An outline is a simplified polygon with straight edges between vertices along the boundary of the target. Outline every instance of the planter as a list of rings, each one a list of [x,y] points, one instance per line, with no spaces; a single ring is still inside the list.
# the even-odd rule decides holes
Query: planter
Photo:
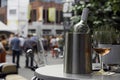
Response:
[[[106,47],[110,47],[111,49],[110,53],[104,56],[103,58],[103,62],[106,64],[119,64],[120,66],[120,45],[116,45],[108,44],[101,44],[98,46]]]

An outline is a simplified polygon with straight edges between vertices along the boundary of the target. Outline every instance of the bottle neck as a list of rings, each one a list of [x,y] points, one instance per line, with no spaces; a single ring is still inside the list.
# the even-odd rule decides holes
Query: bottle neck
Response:
[[[89,13],[89,9],[88,8],[84,8],[82,12],[81,19],[82,20],[85,22],[87,21],[88,13]]]

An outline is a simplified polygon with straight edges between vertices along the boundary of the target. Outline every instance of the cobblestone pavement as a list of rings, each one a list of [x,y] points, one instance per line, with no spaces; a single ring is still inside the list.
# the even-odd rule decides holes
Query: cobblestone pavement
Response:
[[[18,71],[18,74],[28,79],[28,80],[32,80],[31,79],[34,75],[34,71],[30,70],[32,69],[25,68],[25,55],[23,55],[25,54],[21,55],[20,60],[20,67]],[[46,65],[51,65],[58,64],[62,64],[63,63],[63,59],[61,58],[52,58],[51,54],[50,53],[49,51],[48,54],[44,59]],[[8,55],[6,56],[7,62],[11,63],[12,61],[12,55]],[[37,55],[36,53],[35,58],[36,60],[37,58],[38,57],[42,55]],[[36,64],[35,62],[34,64]],[[41,57],[41,59],[42,59],[42,58]]]

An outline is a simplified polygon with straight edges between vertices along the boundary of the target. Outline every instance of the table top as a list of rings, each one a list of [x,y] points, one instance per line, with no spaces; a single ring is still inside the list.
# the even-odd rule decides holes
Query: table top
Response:
[[[63,64],[59,64],[57,65],[47,65],[43,67],[37,68],[35,71],[35,76],[36,76],[41,79],[46,80],[120,80],[120,74],[116,73],[111,75],[101,75],[97,76],[99,75],[87,74],[72,74],[64,73],[63,68]]]

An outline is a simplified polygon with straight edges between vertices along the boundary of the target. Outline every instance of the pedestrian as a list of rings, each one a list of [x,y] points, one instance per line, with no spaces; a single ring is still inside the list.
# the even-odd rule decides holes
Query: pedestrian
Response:
[[[3,45],[0,40],[0,63],[1,63],[5,62],[3,58],[4,52],[4,51],[5,50]]]
[[[64,42],[63,35],[62,34],[58,36],[56,40],[57,40],[58,47],[60,50],[60,55],[63,55],[63,50]]]
[[[52,49],[51,53],[52,51],[52,57],[55,57],[57,53],[56,52],[55,50],[54,52],[54,48],[58,48],[57,41],[55,36],[54,35],[50,41],[50,43],[52,47],[51,51]]]
[[[33,48],[33,52],[37,53],[38,49],[36,48],[38,48],[37,44],[38,40],[38,38],[36,34],[32,34],[34,35],[31,35],[31,40],[33,40],[36,44],[37,45],[34,44]]]
[[[1,37],[1,42],[3,46],[3,50],[1,56],[0,54],[1,58],[0,62],[4,63],[5,61],[6,63],[6,51],[5,47],[7,46],[7,38],[6,40],[5,35],[1,35],[0,39]]]
[[[12,50],[12,62],[15,63],[16,63],[18,69],[19,67],[20,69],[20,63],[19,65],[20,57],[21,52],[20,54],[21,51],[19,50],[21,50],[20,41],[17,33],[14,38],[13,36],[13,40],[12,38],[10,45]]]
[[[48,47],[48,43],[47,36],[42,36],[42,38],[41,38],[44,50],[45,54],[43,55],[47,56]]]
[[[20,36],[19,38],[20,40],[21,52],[20,51],[21,55],[22,55],[24,51],[23,50],[24,41],[25,41],[24,37]]]
[[[10,55],[12,54],[12,50],[10,46],[11,46],[11,41],[14,37],[14,36],[13,32],[12,35],[11,33],[8,39],[8,43],[9,51],[8,49],[7,54],[11,54]]]
[[[27,38],[24,43],[23,47],[25,54],[26,59],[25,62],[25,67],[28,68],[32,68],[33,66],[34,53],[33,48],[35,44],[36,46],[36,42],[31,39],[31,35],[28,34]],[[27,52],[32,51],[29,53]],[[32,52],[32,53],[31,54],[31,52]]]
[[[12,34],[14,33],[10,34],[8,41],[8,45],[10,46],[11,42],[12,38],[13,40],[14,34]]]

